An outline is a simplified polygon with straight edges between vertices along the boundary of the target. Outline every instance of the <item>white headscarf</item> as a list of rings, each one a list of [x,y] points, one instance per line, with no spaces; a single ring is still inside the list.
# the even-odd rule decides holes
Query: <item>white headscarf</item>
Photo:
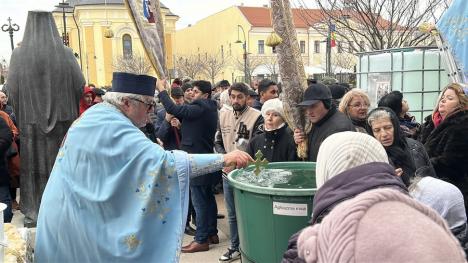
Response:
[[[437,211],[447,222],[451,230],[462,225],[467,222],[463,195],[459,189],[454,185],[436,178],[426,176],[419,181],[414,189],[410,191],[410,195],[417,200]]]
[[[373,137],[364,133],[347,131],[334,134],[325,139],[321,145],[318,152],[316,168],[316,185],[318,189],[329,179],[345,171],[358,166],[373,162],[382,162],[389,163],[387,154],[381,143],[379,142]]]

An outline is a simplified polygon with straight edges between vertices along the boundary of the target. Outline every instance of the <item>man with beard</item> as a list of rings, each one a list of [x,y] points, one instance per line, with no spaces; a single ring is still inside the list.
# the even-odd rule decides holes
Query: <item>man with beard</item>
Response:
[[[233,110],[221,110],[219,114],[220,123],[215,141],[215,148],[218,153],[224,153],[231,152],[237,149],[246,151],[245,150],[250,140],[263,122],[260,111],[257,110],[247,105],[247,101],[249,94],[249,89],[247,85],[243,83],[234,83],[229,90],[229,97]],[[240,257],[239,248],[239,240],[233,193],[233,189],[228,183],[226,176],[235,167],[225,167],[223,170],[223,185],[225,201],[228,214],[228,219],[230,230],[230,246],[227,252],[220,257],[219,262],[228,262]]]

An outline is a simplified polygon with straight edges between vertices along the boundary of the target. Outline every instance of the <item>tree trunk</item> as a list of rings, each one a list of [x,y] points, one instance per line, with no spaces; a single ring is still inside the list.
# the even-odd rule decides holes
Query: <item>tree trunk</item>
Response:
[[[281,76],[283,92],[282,97],[283,104],[286,120],[289,126],[293,129],[298,128],[302,130],[306,133],[310,131],[311,125],[303,113],[302,109],[296,105],[303,100],[303,93],[307,86],[306,78],[295,30],[292,19],[291,9],[288,0],[271,0],[272,18],[273,29],[282,39],[282,43],[277,46],[277,50],[279,70]],[[301,158],[307,158],[307,141],[305,141],[298,146],[298,156]]]

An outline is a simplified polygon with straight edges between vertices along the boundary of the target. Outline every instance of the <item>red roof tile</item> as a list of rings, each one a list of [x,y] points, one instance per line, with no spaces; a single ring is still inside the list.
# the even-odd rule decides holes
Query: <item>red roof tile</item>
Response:
[[[253,27],[272,27],[270,11],[270,8],[262,7],[253,7],[237,6],[249,22]],[[319,9],[292,9],[293,17],[293,22],[296,28],[308,28],[312,25],[320,21],[321,14]]]
[[[272,27],[271,21],[270,8],[264,7],[254,7],[238,6],[238,7],[250,24],[254,27]],[[293,22],[296,28],[308,28],[312,25],[316,23],[320,22],[324,20],[326,15],[319,9],[304,9],[292,8],[293,18]],[[354,12],[349,12],[349,11],[345,13],[341,12],[334,12],[337,16],[341,16],[344,14],[348,15],[351,19],[359,23],[363,21],[361,17]],[[385,29],[389,28],[392,24],[388,21],[380,17],[379,16],[377,24],[381,29]],[[400,26],[397,26],[397,29],[404,29]],[[369,23],[367,20],[365,23]]]

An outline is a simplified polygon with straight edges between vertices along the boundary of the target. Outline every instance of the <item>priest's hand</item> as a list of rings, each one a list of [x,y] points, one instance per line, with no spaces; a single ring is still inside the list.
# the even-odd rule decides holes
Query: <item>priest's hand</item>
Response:
[[[225,167],[230,166],[234,166],[237,168],[241,168],[246,167],[249,163],[254,161],[251,157],[250,155],[245,152],[239,150],[235,150],[224,155],[224,165]]]

